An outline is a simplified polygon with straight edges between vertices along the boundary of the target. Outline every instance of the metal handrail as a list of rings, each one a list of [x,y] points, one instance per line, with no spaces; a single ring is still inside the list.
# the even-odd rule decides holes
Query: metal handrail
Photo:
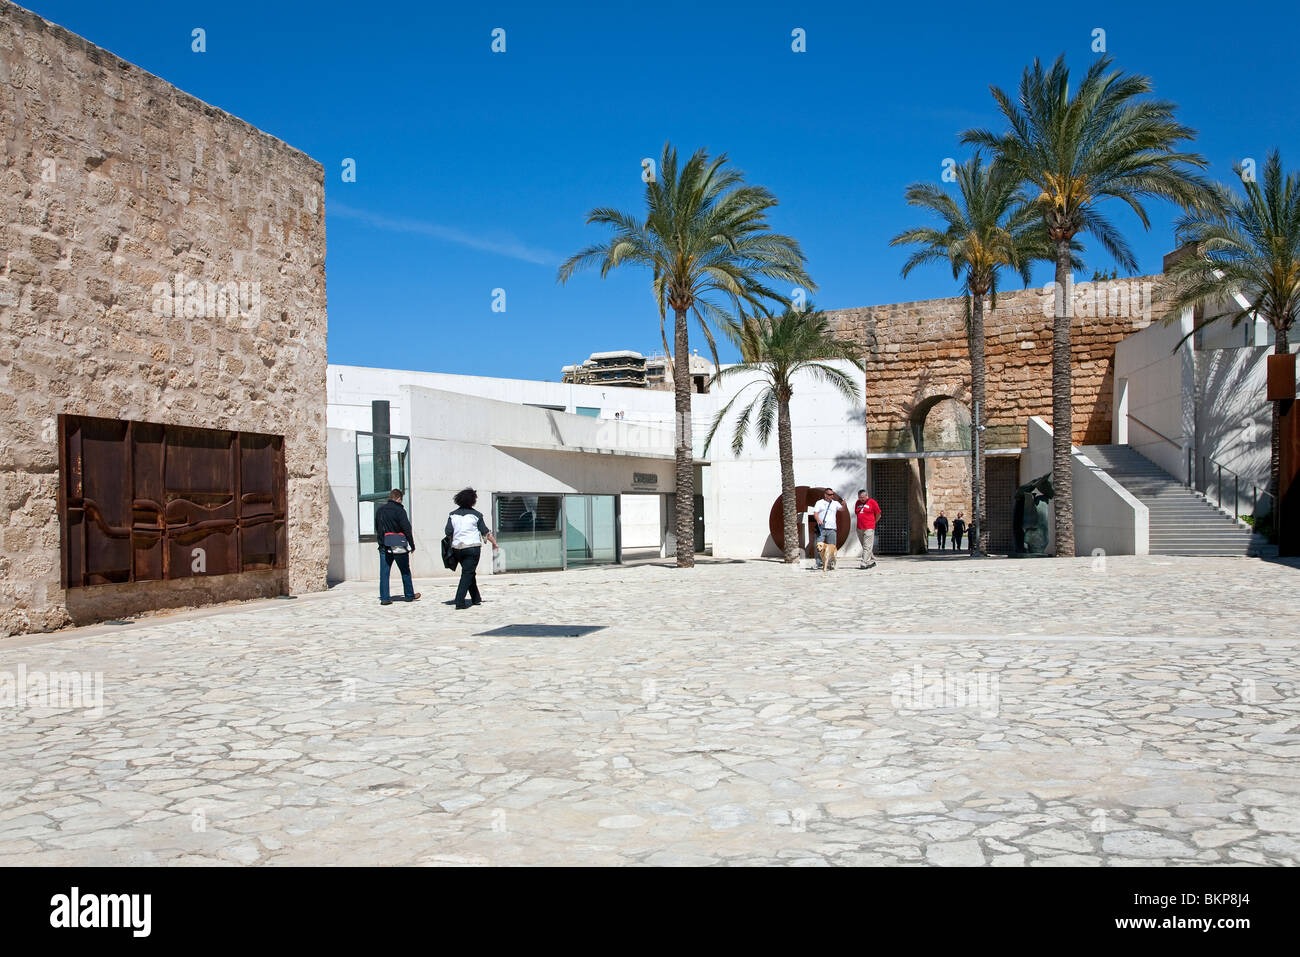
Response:
[[[1225,512],[1222,501],[1222,473],[1226,470],[1234,479],[1234,520],[1240,521],[1239,502],[1240,475],[1209,456],[1200,456],[1199,461],[1202,466],[1202,473],[1207,473],[1209,466],[1217,469],[1216,490],[1216,506]],[[1125,413],[1127,417],[1163,440],[1181,450],[1184,446],[1165,435],[1130,413]],[[1188,445],[1187,450],[1188,468],[1186,486],[1196,491],[1194,460],[1195,456],[1195,447]],[[1273,502],[1271,508],[1276,505],[1275,495],[1251,482],[1252,496],[1252,515],[1257,512],[1260,492]]]
[[[1126,413],[1127,418],[1135,422],[1181,451],[1183,447],[1183,444],[1175,441],[1147,424],[1130,413]]]
[[[1240,521],[1239,508],[1239,489],[1241,476],[1229,467],[1225,466],[1211,457],[1202,455],[1198,457],[1202,473],[1207,473],[1210,466],[1216,470],[1216,506],[1223,511],[1222,496],[1223,487],[1222,474],[1225,469],[1234,478],[1234,520]],[[1268,490],[1260,487],[1252,482],[1252,516],[1257,513],[1260,492],[1271,501],[1270,512],[1276,514],[1276,497]],[[1193,478],[1193,461],[1194,449],[1188,448],[1188,471],[1189,477],[1188,486],[1195,489]]]

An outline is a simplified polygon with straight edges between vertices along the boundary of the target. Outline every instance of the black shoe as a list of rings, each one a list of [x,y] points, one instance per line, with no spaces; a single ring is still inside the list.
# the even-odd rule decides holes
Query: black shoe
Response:
[[[463,610],[467,609],[472,606],[468,604],[457,604],[455,606],[456,610]]]
[[[393,601],[389,600],[381,600],[380,604],[384,606],[391,605]]]
[[[482,603],[482,599],[472,600],[471,604],[475,606],[483,604]]]

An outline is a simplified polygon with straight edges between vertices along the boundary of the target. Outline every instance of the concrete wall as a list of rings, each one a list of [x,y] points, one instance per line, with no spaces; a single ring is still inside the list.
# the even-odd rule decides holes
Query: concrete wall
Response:
[[[325,441],[325,229],[322,167],[301,152],[6,0],[0,0],[0,314],[0,524],[0,635],[42,630],[140,611],[324,587],[328,553]],[[65,413],[284,435],[288,476],[288,567],[284,571],[64,590],[60,587],[57,416]],[[186,282],[243,282],[249,294],[239,315],[165,315],[154,284],[174,282],[180,272]]]
[[[1112,429],[1115,444],[1127,444],[1174,476],[1185,480],[1187,473],[1187,451],[1194,443],[1195,419],[1195,355],[1191,339],[1184,338],[1192,329],[1192,310],[1186,310],[1179,318],[1168,323],[1155,323],[1118,343],[1115,352],[1114,396]]]
[[[390,402],[390,430],[395,434],[406,434],[408,417],[402,400],[402,387],[408,385],[524,405],[551,406],[573,414],[578,407],[599,408],[601,419],[612,419],[621,412],[623,422],[670,430],[674,428],[675,416],[672,392],[608,386],[575,385],[566,383],[338,365],[329,365],[327,389],[330,427],[364,431],[371,431],[371,402],[378,399]],[[692,422],[700,443],[719,402],[715,393],[692,395]]]
[[[665,498],[657,494],[623,494],[621,501],[621,522],[622,542],[624,553],[641,553],[641,557],[645,557],[651,552],[663,557],[663,544],[662,540]]]
[[[1149,555],[1149,510],[1075,447],[1072,451],[1073,504],[1076,555]],[[1042,417],[1034,416],[1028,421],[1026,430],[1027,444],[1022,453],[1020,479],[1022,484],[1052,471],[1052,429]],[[1055,553],[1054,504],[1048,503],[1049,524],[1048,553]]]
[[[1250,515],[1256,504],[1252,486],[1267,490],[1269,480],[1272,404],[1266,400],[1267,356],[1273,352],[1272,346],[1196,350],[1196,447],[1199,453],[1222,465],[1222,490],[1218,486],[1220,472],[1212,466],[1199,470],[1197,485],[1206,492],[1209,501],[1217,502],[1221,492],[1225,511],[1231,512],[1234,493],[1240,515]],[[1261,515],[1269,509],[1269,501],[1261,492],[1258,497]],[[1291,353],[1300,352],[1300,343],[1291,346]],[[1239,476],[1235,484],[1231,472]]]
[[[716,557],[737,558],[780,555],[769,533],[769,511],[781,492],[777,436],[774,431],[766,448],[760,445],[752,429],[741,457],[733,457],[730,448],[731,429],[737,414],[750,399],[742,396],[722,425],[709,453],[717,518],[713,530],[713,552]],[[795,478],[796,485],[831,486],[847,501],[855,499],[857,489],[865,485],[863,415],[861,406],[845,400],[835,389],[804,374],[795,378],[791,409]],[[759,377],[755,374],[744,374],[723,380],[725,399],[740,392]],[[849,373],[862,389],[865,375],[847,362],[835,362],[836,366]],[[853,555],[858,548],[855,537],[848,548]],[[749,397],[758,393],[758,386],[746,390]]]
[[[574,493],[606,495],[647,491],[636,474],[656,476],[652,488],[662,495],[674,492],[673,433],[628,423],[518,406],[514,403],[403,384],[399,394],[410,438],[411,488],[405,504],[411,517],[417,548],[411,559],[413,574],[420,578],[450,575],[442,566],[439,545],[455,492],[473,486],[479,495],[478,508],[492,526],[493,493]],[[376,579],[378,572],[377,544],[358,542],[355,438],[348,430],[330,429],[331,579]],[[480,573],[491,573],[490,562],[482,562]]]
[[[1226,320],[1207,325],[1202,335],[1179,342],[1192,328],[1191,310],[1171,324],[1157,323],[1122,341],[1116,348],[1114,430],[1117,442],[1126,442],[1180,480],[1188,480],[1188,449],[1195,449],[1197,462],[1203,455],[1224,466],[1224,509],[1231,514],[1234,491],[1241,514],[1250,514],[1255,502],[1251,485],[1267,488],[1270,454],[1271,405],[1266,399],[1267,356],[1273,349],[1266,345],[1208,348],[1206,344],[1269,339],[1258,327],[1243,323],[1234,330]],[[1218,500],[1218,469],[1201,470],[1195,464],[1197,483],[1212,502]],[[1178,447],[1154,435],[1156,430],[1178,443]],[[1231,471],[1240,476],[1234,488]],[[1300,352],[1300,342],[1290,350]]]
[[[328,372],[328,419],[330,427],[359,431],[371,431],[371,402],[379,400],[390,402],[390,431],[395,434],[408,434],[409,419],[402,390],[407,385],[527,406],[555,407],[574,414],[579,407],[600,409],[599,419],[611,429],[605,441],[616,447],[620,441],[618,429],[623,426],[643,426],[658,433],[675,429],[674,397],[671,391],[599,386],[351,366],[331,365]],[[704,437],[719,405],[718,393],[692,395],[692,416],[695,456],[702,457]],[[705,498],[706,546],[711,546],[716,517],[711,470],[705,466],[695,491]],[[494,434],[490,431],[483,436],[492,440]]]

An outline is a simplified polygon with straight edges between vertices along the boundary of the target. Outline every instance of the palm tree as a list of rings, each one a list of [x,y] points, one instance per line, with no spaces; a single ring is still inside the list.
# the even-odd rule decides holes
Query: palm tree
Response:
[[[744,183],[742,172],[728,167],[725,153],[712,160],[705,149],[697,150],[679,171],[676,149],[665,143],[658,175],[645,185],[647,211],[644,219],[607,207],[592,209],[586,222],[613,228],[613,238],[585,249],[561,265],[557,279],[563,284],[580,268],[599,266],[602,277],[621,265],[634,264],[651,269],[665,351],[672,353],[676,422],[676,532],[678,568],[694,566],[694,473],[691,416],[691,378],[689,368],[688,315],[696,316],[717,364],[717,352],[710,324],[727,322],[732,314],[768,315],[770,301],[789,306],[789,298],[766,284],[772,281],[815,289],[804,268],[805,258],[796,240],[770,231],[766,212],[778,202],[765,188]],[[674,347],[669,350],[664,325],[669,308],[674,313]],[[730,302],[731,313],[707,297],[717,293]]]
[[[972,438],[976,439],[987,413],[984,310],[984,297],[989,296],[995,309],[999,274],[1004,267],[1017,271],[1027,287],[1033,261],[1052,259],[1053,253],[1038,208],[1025,202],[1018,180],[1004,169],[984,163],[979,152],[955,169],[958,197],[932,184],[914,183],[905,192],[907,203],[938,215],[943,228],[920,227],[907,230],[892,239],[890,245],[918,245],[901,269],[903,278],[920,265],[940,261],[950,263],[954,278],[962,278],[965,293],[969,357],[971,366]],[[987,552],[985,455],[979,440],[972,442],[972,514],[977,528],[979,553]]]
[[[1262,183],[1245,175],[1240,165],[1234,169],[1243,184],[1244,196],[1222,186],[1217,187],[1218,208],[1207,213],[1186,215],[1176,224],[1179,240],[1192,251],[1169,266],[1165,280],[1172,320],[1188,307],[1222,301],[1229,303],[1231,323],[1235,326],[1247,318],[1264,318],[1275,332],[1275,354],[1289,353],[1289,332],[1300,313],[1300,174],[1284,174],[1279,151],[1273,150],[1264,164]],[[1280,474],[1280,436],[1278,403],[1273,403],[1269,489],[1276,503]],[[1214,314],[1195,326],[1193,331],[1220,317]]]
[[[741,351],[742,362],[718,370],[711,381],[716,382],[746,373],[757,373],[756,378],[742,386],[716,415],[704,446],[706,454],[721,424],[737,401],[754,385],[759,388],[735,420],[731,442],[733,456],[742,453],[752,419],[760,444],[766,448],[772,432],[774,414],[778,439],[786,562],[796,562],[799,554],[790,409],[794,376],[806,372],[813,380],[831,385],[845,398],[855,402],[862,394],[852,377],[824,360],[843,359],[862,370],[865,366],[852,346],[836,338],[826,314],[789,308],[777,317],[752,317],[739,321],[728,319],[722,329]]]
[[[1136,270],[1137,264],[1123,235],[1098,209],[1106,198],[1121,201],[1135,212],[1145,229],[1150,225],[1142,200],[1153,197],[1171,200],[1189,211],[1210,202],[1211,186],[1194,171],[1208,165],[1199,154],[1180,151],[1179,144],[1194,137],[1196,131],[1176,121],[1174,103],[1144,98],[1153,89],[1148,78],[1111,69],[1112,59],[1103,56],[1091,65],[1077,89],[1072,91],[1063,55],[1046,71],[1038,59],[1023,71],[1017,103],[996,86],[990,90],[1010,129],[1002,135],[986,130],[968,130],[962,141],[995,150],[995,163],[1036,192],[1035,202],[1054,247],[1056,289],[1052,355],[1053,421],[1053,471],[1056,555],[1075,555],[1071,473],[1072,407],[1071,311],[1065,297],[1072,259],[1071,243],[1080,232],[1094,237],[1121,268]]]

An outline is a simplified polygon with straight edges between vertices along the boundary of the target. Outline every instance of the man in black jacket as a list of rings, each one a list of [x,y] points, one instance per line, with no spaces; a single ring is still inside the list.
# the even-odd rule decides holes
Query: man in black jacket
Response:
[[[405,601],[420,600],[420,593],[414,592],[410,569],[408,552],[391,550],[385,543],[385,536],[390,533],[404,535],[408,551],[414,551],[415,545],[411,524],[402,503],[403,493],[399,488],[390,491],[389,500],[375,511],[375,529],[381,557],[380,578],[380,593],[381,605],[391,605],[389,585],[391,565],[396,560],[402,578]]]
[[[949,525],[949,522],[942,509],[932,524],[937,534],[938,542],[938,549],[941,551],[945,549]]]

